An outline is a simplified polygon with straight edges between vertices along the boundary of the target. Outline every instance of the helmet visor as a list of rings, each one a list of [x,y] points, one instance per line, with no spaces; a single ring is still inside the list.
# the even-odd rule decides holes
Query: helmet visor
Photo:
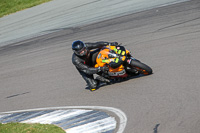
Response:
[[[85,47],[81,48],[83,49],[76,51],[78,50],[73,50],[77,55],[82,56],[86,55],[87,53],[87,48]]]

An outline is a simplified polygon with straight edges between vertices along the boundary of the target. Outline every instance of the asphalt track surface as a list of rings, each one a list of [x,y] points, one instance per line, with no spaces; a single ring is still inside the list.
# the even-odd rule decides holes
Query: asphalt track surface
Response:
[[[30,38],[39,36],[61,30],[66,28],[89,24],[109,19],[129,14],[145,10],[168,5],[185,1],[189,0],[153,0],[155,1],[149,0],[80,0],[82,1],[76,0],[71,1],[63,0],[54,0],[43,4],[6,16],[0,19],[0,46],[4,46],[8,44],[13,43]]]
[[[0,112],[36,108],[59,106],[105,106],[118,108],[125,112],[128,119],[125,133],[196,133],[200,132],[200,117],[199,113],[200,107],[200,88],[200,74],[199,70],[200,60],[200,4],[199,0],[192,0],[192,1],[176,4],[170,6],[158,8],[113,19],[86,26],[62,30],[54,33],[5,46],[0,49],[0,106]],[[77,71],[71,62],[71,42],[77,39],[94,42],[102,40],[122,42],[125,47],[131,51],[133,56],[152,67],[154,74],[148,76],[136,78],[123,82],[103,87],[94,92],[91,92],[85,89],[86,84]]]

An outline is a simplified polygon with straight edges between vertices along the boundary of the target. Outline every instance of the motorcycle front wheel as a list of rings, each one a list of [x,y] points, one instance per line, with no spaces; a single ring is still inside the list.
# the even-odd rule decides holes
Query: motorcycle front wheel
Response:
[[[133,66],[131,67],[137,70],[140,74],[149,75],[153,73],[152,69],[147,65],[137,60],[131,60],[131,64],[129,65]]]

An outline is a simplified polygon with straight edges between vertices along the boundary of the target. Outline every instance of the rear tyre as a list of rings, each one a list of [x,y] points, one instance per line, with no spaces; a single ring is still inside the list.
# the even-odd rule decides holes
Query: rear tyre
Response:
[[[140,74],[149,75],[153,73],[151,72],[153,72],[151,68],[145,64],[137,60],[131,60],[131,64],[129,65],[133,66],[131,67],[137,70]]]

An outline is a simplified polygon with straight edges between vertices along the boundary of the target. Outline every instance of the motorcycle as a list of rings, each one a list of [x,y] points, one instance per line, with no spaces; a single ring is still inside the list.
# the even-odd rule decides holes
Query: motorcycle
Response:
[[[99,52],[96,57],[96,62],[95,67],[101,67],[106,66],[109,68],[108,72],[104,73],[99,73],[101,76],[110,80],[121,79],[138,75],[148,75],[152,74],[152,69],[147,65],[136,59],[132,57],[129,50],[125,49],[125,47],[120,45],[116,46],[112,46],[109,45],[105,46],[99,51]]]

